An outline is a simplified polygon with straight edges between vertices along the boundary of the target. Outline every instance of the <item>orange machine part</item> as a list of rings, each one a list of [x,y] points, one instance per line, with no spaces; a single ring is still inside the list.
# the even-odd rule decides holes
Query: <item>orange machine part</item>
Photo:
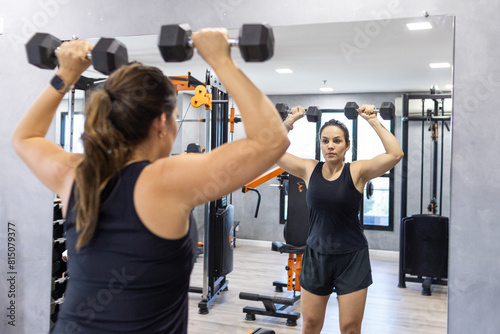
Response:
[[[278,167],[276,167],[264,173],[258,177],[248,183],[243,187],[243,191],[244,193],[248,192],[248,188],[255,188],[273,178],[285,172],[282,168]]]
[[[196,88],[192,86],[188,86],[188,82],[189,76],[187,75],[183,76],[176,76],[172,78],[185,78],[185,80],[183,80],[173,79],[169,77],[170,81],[175,85],[176,91],[180,91],[193,90]]]
[[[299,281],[299,279],[302,267],[302,254],[291,254],[290,252],[288,262],[288,273],[287,290],[290,291],[294,290],[295,291],[301,291],[301,287]]]
[[[235,121],[234,123],[235,115],[235,108],[231,108],[230,111],[230,116],[229,120],[230,126],[230,132],[233,133],[234,133],[234,125]]]
[[[205,105],[205,106],[207,110],[211,110],[212,100],[212,95],[209,93],[207,93],[206,87],[202,85],[198,85],[195,90],[195,94],[191,99],[191,105],[196,108],[201,107],[199,106]]]

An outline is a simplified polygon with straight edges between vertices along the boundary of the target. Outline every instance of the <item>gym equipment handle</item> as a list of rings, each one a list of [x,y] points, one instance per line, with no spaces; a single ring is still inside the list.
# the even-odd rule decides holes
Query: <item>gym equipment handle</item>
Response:
[[[240,292],[239,297],[241,299],[257,301],[270,301],[276,304],[290,305],[294,305],[295,301],[292,299],[285,298],[279,297],[274,297],[256,294],[243,292]]]
[[[228,42],[231,47],[235,46],[239,46],[239,40],[234,38],[230,38],[229,37]],[[193,41],[194,40],[190,39],[188,41],[188,46],[190,47],[194,47]]]
[[[255,188],[247,187],[248,192],[249,191],[253,191],[257,193],[258,197],[255,213],[254,218],[257,218],[258,216],[261,200],[261,196],[260,192],[256,189]]]

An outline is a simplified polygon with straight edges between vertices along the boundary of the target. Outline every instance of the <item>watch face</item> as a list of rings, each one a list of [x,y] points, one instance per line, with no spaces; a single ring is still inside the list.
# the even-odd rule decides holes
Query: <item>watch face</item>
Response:
[[[50,83],[55,89],[59,90],[63,84],[63,81],[56,75],[54,75],[54,76],[50,82]]]
[[[72,89],[73,87],[66,84],[59,76],[55,75],[51,81],[51,85],[57,90],[60,92],[65,93],[66,93]]]

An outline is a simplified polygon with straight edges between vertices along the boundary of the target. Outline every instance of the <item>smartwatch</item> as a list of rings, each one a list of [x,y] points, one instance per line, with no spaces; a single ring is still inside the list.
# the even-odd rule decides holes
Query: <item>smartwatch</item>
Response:
[[[64,94],[65,94],[70,91],[73,87],[73,85],[69,85],[64,82],[58,75],[54,75],[50,83],[56,90]]]

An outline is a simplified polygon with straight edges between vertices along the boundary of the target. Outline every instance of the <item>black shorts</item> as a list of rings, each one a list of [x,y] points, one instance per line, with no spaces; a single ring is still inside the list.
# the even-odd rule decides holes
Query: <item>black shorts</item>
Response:
[[[342,295],[354,292],[366,288],[372,284],[371,268],[370,264],[368,247],[350,253],[342,254],[325,254],[319,253],[307,246],[305,247],[302,262],[302,268],[299,280],[301,286],[307,291],[316,295],[328,295],[335,291],[338,295]]]

